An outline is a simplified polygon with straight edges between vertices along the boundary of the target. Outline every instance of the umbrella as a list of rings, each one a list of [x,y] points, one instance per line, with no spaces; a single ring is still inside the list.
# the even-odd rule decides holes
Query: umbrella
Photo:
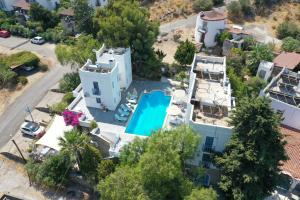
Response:
[[[169,115],[178,115],[182,113],[180,108],[178,106],[174,105],[173,105],[169,107],[167,112],[168,112]]]

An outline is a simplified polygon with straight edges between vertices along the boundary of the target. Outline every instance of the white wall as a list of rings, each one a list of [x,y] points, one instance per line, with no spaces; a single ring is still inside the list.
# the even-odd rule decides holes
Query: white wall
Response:
[[[90,107],[97,108],[101,108],[101,104],[97,103],[96,98],[101,98],[101,103],[107,108],[110,110],[115,110],[121,99],[120,87],[118,79],[118,67],[114,67],[110,73],[106,73],[92,72],[80,70],[80,77],[84,95],[88,92],[89,96],[84,98],[87,106]],[[93,87],[94,89],[93,82],[98,82],[100,93],[100,95],[93,95]]]
[[[207,22],[207,27],[204,39],[204,43],[206,47],[212,47],[216,45],[217,44],[215,40],[217,34],[220,33],[220,30],[224,30],[226,27],[226,21],[224,20],[221,20],[217,21],[204,21]],[[197,17],[195,32],[195,39],[196,43],[199,43],[201,39],[201,37],[203,33],[199,32],[199,28],[202,29],[203,29],[204,20],[201,19],[199,14]]]
[[[132,72],[131,55],[130,48],[127,48],[125,53],[121,55],[115,54],[114,53],[114,57],[116,61],[118,64],[119,71],[120,83],[121,88],[126,88],[127,90],[132,81]]]
[[[13,6],[12,8],[13,3],[17,0],[0,0],[0,7],[1,5],[0,10],[9,11],[13,10]]]
[[[283,112],[283,115],[284,119],[282,122],[282,124],[289,126],[296,129],[300,130],[300,108],[290,105],[275,99],[271,98],[272,102],[271,103],[272,108],[279,111]]]

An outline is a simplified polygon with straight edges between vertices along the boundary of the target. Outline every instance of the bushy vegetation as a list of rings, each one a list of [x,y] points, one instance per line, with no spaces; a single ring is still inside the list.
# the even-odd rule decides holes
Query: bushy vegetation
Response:
[[[293,37],[287,37],[283,39],[282,42],[282,47],[281,45],[282,50],[286,51],[287,52],[291,52],[295,51],[296,52],[300,52],[300,40],[292,38]]]
[[[188,40],[181,42],[176,51],[174,57],[177,62],[184,66],[192,64],[193,60],[196,50],[196,48],[194,44]]]
[[[287,159],[284,148],[283,136],[279,129],[281,118],[281,116],[272,109],[270,105],[270,100],[259,97],[253,97],[249,98],[243,98],[239,103],[237,107],[233,112],[230,123],[233,127],[233,134],[229,142],[226,147],[224,154],[216,159],[217,163],[221,170],[222,174],[220,184],[220,188],[225,192],[227,199],[239,200],[243,199],[247,200],[258,199],[263,199],[271,194],[275,189],[279,179],[281,162]]]
[[[215,3],[211,0],[194,0],[193,5],[193,9],[197,12],[202,11],[206,11],[211,10],[214,4]]]
[[[188,166],[186,160],[193,157],[200,141],[199,135],[193,132],[190,128],[184,126],[168,131],[158,131],[147,139],[137,139],[132,143],[126,146],[120,157],[121,162],[119,167],[116,168],[114,172],[107,176],[104,180],[100,181],[98,188],[102,198],[110,200],[125,199],[130,199],[135,200],[142,199],[148,200],[152,199],[159,200],[164,200],[168,199],[179,200],[185,199],[190,200],[198,196],[207,200],[216,200],[217,196],[215,192],[211,189],[201,188],[198,192],[198,187],[194,185],[187,175]]]
[[[281,23],[277,28],[277,37],[280,39],[286,38],[287,37],[291,37],[300,40],[300,27],[298,27],[296,23],[289,21],[288,21]]]
[[[59,88],[61,92],[71,92],[81,83],[80,80],[79,73],[77,72],[71,72],[73,73],[68,73],[64,75],[62,79],[59,83]]]

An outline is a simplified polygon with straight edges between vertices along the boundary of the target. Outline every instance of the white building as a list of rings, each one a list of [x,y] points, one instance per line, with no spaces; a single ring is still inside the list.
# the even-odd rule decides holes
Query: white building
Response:
[[[228,79],[226,75],[226,57],[212,57],[195,55],[190,74],[189,87],[189,95],[188,99],[186,120],[191,127],[202,136],[202,143],[194,161],[193,161],[197,166],[202,161],[205,167],[211,167],[210,156],[211,152],[214,151],[222,152],[230,138],[232,133],[232,128],[228,123],[229,116],[231,111],[235,105],[234,98],[231,97],[231,87]]]
[[[200,12],[197,17],[195,31],[195,42],[198,43],[204,43],[206,47],[212,47],[216,45],[216,39],[217,33],[218,35],[222,29],[223,31],[226,27],[226,16],[225,14],[215,10],[211,10],[211,11]]]
[[[283,115],[283,119],[282,124],[300,130],[300,73],[296,73],[284,68],[279,74],[274,77],[264,90],[261,91],[260,95],[265,96],[271,99],[272,103],[271,104],[272,108],[282,113]]]
[[[90,107],[102,109],[115,110],[121,99],[121,88],[128,88],[132,82],[131,61],[131,56],[129,48],[106,49],[104,45],[96,52],[97,61],[94,65],[89,59],[87,62],[79,71],[84,98],[87,107]]]

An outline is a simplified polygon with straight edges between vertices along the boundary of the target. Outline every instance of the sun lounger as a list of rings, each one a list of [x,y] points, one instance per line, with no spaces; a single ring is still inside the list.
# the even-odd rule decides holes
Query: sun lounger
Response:
[[[171,124],[176,126],[180,125],[184,123],[183,119],[178,117],[174,117],[170,119],[169,122]]]
[[[130,107],[125,104],[126,105],[122,104],[120,106],[123,111],[127,112],[131,112],[132,110]]]
[[[119,121],[120,122],[126,122],[128,118],[119,116],[118,114],[115,114],[115,120]]]
[[[125,117],[129,116],[130,113],[128,112],[126,112],[120,108],[118,109],[118,113],[121,117]]]
[[[130,102],[129,103],[133,104],[137,104],[137,100],[135,99],[130,99],[126,101]]]

